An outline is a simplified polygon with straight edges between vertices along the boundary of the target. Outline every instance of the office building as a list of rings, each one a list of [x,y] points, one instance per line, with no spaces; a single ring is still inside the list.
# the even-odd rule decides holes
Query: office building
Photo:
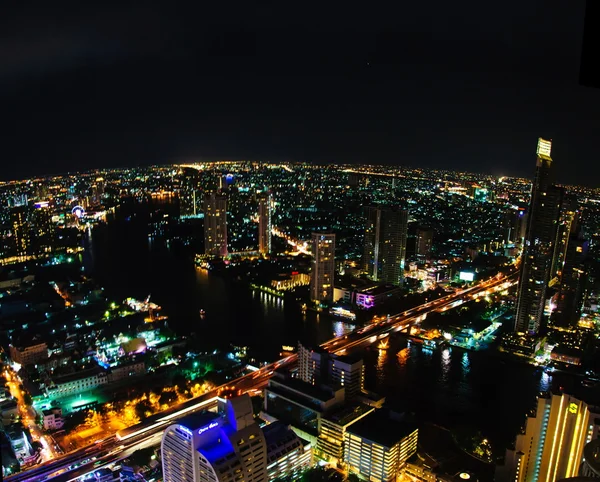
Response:
[[[420,256],[428,257],[431,255],[431,251],[433,243],[433,229],[423,227],[419,227],[416,232],[415,245],[415,255]]]
[[[319,457],[330,463],[340,464],[344,464],[344,442],[347,430],[353,424],[374,411],[374,407],[359,403],[354,405],[347,406],[328,415],[324,416],[321,420],[321,427],[319,436],[317,440],[316,451]]]
[[[46,342],[32,342],[32,344],[20,346],[10,345],[9,348],[10,357],[12,361],[21,365],[32,365],[38,362],[47,360],[49,355],[48,348]]]
[[[259,253],[264,256],[270,254],[271,250],[272,211],[272,207],[273,201],[271,193],[263,193],[258,198],[258,219],[259,223],[258,228],[258,235]]]
[[[597,432],[596,421],[598,414],[593,414],[587,404],[567,394],[542,394],[538,398],[535,414],[528,416],[523,432],[517,435],[514,449],[507,450],[504,465],[498,467],[495,480],[499,482],[509,481],[522,482],[554,482],[561,479],[575,476],[579,473],[585,446]]]
[[[312,302],[329,302],[333,301],[334,282],[335,270],[335,234],[331,233],[312,233],[312,256],[310,288],[310,294]]]
[[[227,197],[222,194],[211,193],[205,196],[204,203],[204,228],[205,254],[211,256],[225,257],[228,253],[227,236]]]
[[[397,208],[374,206],[369,206],[365,208],[366,219],[363,261],[363,269],[372,280],[395,284],[401,284],[403,277],[406,249],[408,218],[408,211]]]
[[[581,307],[583,300],[583,295],[584,287],[587,275],[586,265],[586,261],[588,249],[588,242],[584,240],[581,234],[574,234],[569,237],[567,245],[565,257],[561,270],[560,288],[556,305],[556,308],[552,314],[552,318],[553,324],[563,327],[574,327],[578,324],[581,313]]]
[[[559,210],[562,196],[562,190],[552,185],[552,173],[551,142],[540,138],[538,141],[535,179],[532,188],[527,228],[520,268],[517,307],[515,319],[515,331],[532,335],[538,332],[541,324],[545,301],[545,296],[550,276],[555,244]]]
[[[409,458],[417,452],[418,429],[411,424],[402,421],[395,415],[379,410],[371,413],[347,428],[345,435],[344,460],[349,470],[371,481],[395,481]]]
[[[229,481],[252,482],[267,482],[267,453],[265,437],[259,426],[254,420],[250,397],[247,395],[226,401],[225,414],[211,413],[194,414],[183,418],[176,424],[169,426],[164,432],[161,445],[164,482],[212,482]]]
[[[32,218],[31,226],[32,240],[32,253],[39,254],[48,253],[52,251],[54,242],[54,227],[51,219],[52,217],[48,203],[36,203],[31,214]]]
[[[165,430],[161,444],[164,482],[190,481],[197,482],[218,482],[223,481],[256,482],[272,480],[278,477],[295,476],[310,465],[312,458],[311,445],[299,439],[289,426],[276,422],[261,428],[254,420],[251,398],[247,395],[227,400],[219,400],[219,413],[206,412],[187,416]]]
[[[521,207],[517,209],[511,209],[505,214],[504,223],[506,235],[505,239],[506,243],[513,243],[520,246],[521,245],[526,234],[527,220],[527,213],[525,208]]]
[[[343,387],[345,390],[345,401],[351,400],[362,393],[364,389],[364,367],[362,358],[360,356],[344,355],[333,355],[330,364],[330,384],[334,387]]]

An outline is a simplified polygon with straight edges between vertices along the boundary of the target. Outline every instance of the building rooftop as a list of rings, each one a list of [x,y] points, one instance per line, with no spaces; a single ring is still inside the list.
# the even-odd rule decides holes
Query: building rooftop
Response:
[[[194,430],[207,425],[212,421],[216,419],[221,418],[219,414],[211,412],[203,412],[199,413],[194,413],[183,417],[176,422],[178,424],[184,426],[190,430]]]
[[[399,421],[391,417],[382,410],[377,410],[351,425],[347,430],[348,432],[386,447],[391,447],[405,437],[417,430],[416,425],[409,423]]]
[[[387,293],[388,292],[396,290],[400,290],[398,286],[391,284],[385,284],[383,285],[378,285],[365,288],[359,290],[360,294],[365,294],[375,296]]]
[[[347,364],[352,365],[356,363],[363,362],[363,357],[358,354],[346,354],[344,355],[335,355],[333,358],[334,362],[337,361]]]
[[[299,392],[303,395],[323,402],[327,402],[335,397],[334,391],[329,388],[322,388],[303,381],[296,378],[288,378],[284,379],[270,379],[269,382],[268,389],[275,388],[275,391],[280,392],[285,395],[293,396],[295,392]],[[288,390],[292,390],[291,394]]]
[[[374,408],[364,404],[360,403],[358,404],[354,404],[350,406],[347,406],[337,411],[326,417],[329,420],[341,426],[345,426],[351,423],[358,418],[367,413],[374,410]]]

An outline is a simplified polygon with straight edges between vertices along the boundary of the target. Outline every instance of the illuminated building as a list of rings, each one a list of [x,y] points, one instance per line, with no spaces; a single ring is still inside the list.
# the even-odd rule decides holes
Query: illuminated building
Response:
[[[98,205],[102,204],[102,198],[104,194],[104,186],[105,182],[102,177],[98,177],[92,185],[91,188],[91,199],[92,205]]]
[[[329,301],[333,301],[334,282],[335,270],[335,244],[336,238],[334,233],[312,233],[312,254],[310,290],[311,300],[315,302]]]
[[[365,208],[366,217],[365,234],[365,241],[363,259],[363,269],[372,280],[395,284],[402,284],[406,251],[408,216],[407,211],[402,209],[376,206],[369,206]]]
[[[587,272],[586,267],[586,261],[588,249],[588,242],[582,238],[581,234],[573,234],[569,238],[561,274],[561,283],[555,310],[552,315],[552,319],[554,324],[562,327],[577,326],[580,317],[584,286],[586,279]]]
[[[258,218],[259,222],[258,231],[259,253],[263,255],[268,255],[271,251],[271,234],[272,226],[271,215],[273,199],[271,193],[263,193],[258,199]]]
[[[304,382],[312,384],[323,381],[326,376],[327,364],[330,356],[327,351],[319,347],[313,349],[299,342],[298,345],[298,378]]]
[[[276,422],[261,429],[254,419],[252,403],[248,394],[228,400],[219,400],[219,413],[208,412],[190,415],[181,419],[178,423],[170,426],[164,431],[161,446],[164,482],[190,481],[199,482],[237,481],[242,482],[266,482],[277,477],[293,476],[310,465],[312,457],[310,444],[301,441],[288,426]]]
[[[50,210],[47,202],[45,203],[36,203],[32,215],[32,230],[34,235],[32,241],[33,251],[38,254],[50,252],[52,251],[54,236],[54,228],[52,223]]]
[[[409,458],[417,452],[418,429],[410,424],[401,421],[394,414],[386,414],[382,409],[371,413],[347,428],[345,435],[344,460],[349,470],[371,481],[395,481]]]
[[[578,221],[577,202],[575,198],[564,196],[561,203],[557,228],[555,246],[551,269],[551,278],[556,277],[561,278],[563,266],[567,253],[567,249],[569,241],[571,235],[576,234]]]
[[[234,480],[245,482],[267,482],[267,453],[265,437],[259,426],[254,420],[250,397],[246,395],[226,401],[225,414],[209,413],[194,414],[183,418],[176,424],[169,426],[164,432],[161,445],[164,482],[212,482]]]
[[[344,355],[332,355],[330,366],[330,379],[332,386],[345,387],[345,399],[350,400],[360,394],[364,389],[364,367],[362,358],[356,356]]]
[[[560,479],[576,476],[579,472],[584,452],[584,447],[592,438],[597,429],[595,420],[599,415],[591,412],[587,404],[567,394],[543,394],[538,397],[536,413],[528,417],[523,431],[517,435],[514,449],[507,450],[504,465],[498,467],[495,480],[499,482],[507,481],[526,482],[554,482]]]
[[[310,443],[302,440],[297,436],[289,426],[279,422],[275,422],[265,426],[263,429],[267,447],[267,474],[268,480],[273,480],[278,478],[289,477],[293,480],[297,479],[302,471],[310,467],[312,463],[312,448]]]
[[[429,228],[418,227],[416,232],[415,247],[415,255],[420,256],[428,257],[430,256],[433,243],[433,229]]]
[[[519,208],[515,210],[510,209],[506,214],[504,222],[505,222],[506,234],[506,242],[521,245],[522,242],[526,234],[527,218],[527,214],[525,208]]]
[[[225,257],[228,253],[227,238],[227,196],[220,194],[211,193],[204,198],[204,228],[205,250],[205,255]]]
[[[77,394],[85,392],[106,384],[109,382],[107,372],[98,366],[93,368],[49,379],[45,382],[45,392],[48,397],[59,398]]]
[[[14,362],[24,366],[36,364],[38,362],[47,360],[49,355],[48,348],[46,341],[41,343],[37,343],[24,346],[15,346],[11,344],[9,347],[10,358]]]
[[[321,427],[319,436],[317,440],[316,453],[326,461],[340,464],[344,462],[344,442],[347,429],[353,424],[374,411],[376,408],[361,404],[345,407],[329,415],[325,416],[321,419]]]
[[[10,209],[10,223],[11,229],[14,239],[15,247],[17,256],[24,256],[30,253],[31,240],[27,216],[28,218],[28,209],[26,205],[20,205]]]
[[[553,257],[559,210],[562,194],[562,190],[551,184],[552,165],[551,150],[551,142],[540,138],[538,141],[535,179],[532,188],[528,222],[523,252],[521,260],[517,307],[515,319],[515,331],[530,334],[536,334],[539,330],[544,309],[545,295],[551,273],[551,266]]]

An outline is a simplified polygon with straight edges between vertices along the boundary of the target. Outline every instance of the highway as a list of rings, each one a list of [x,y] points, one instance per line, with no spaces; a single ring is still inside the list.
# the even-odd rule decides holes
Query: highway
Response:
[[[170,409],[153,415],[142,422],[94,444],[74,451],[23,472],[18,473],[5,478],[9,482],[40,481],[50,479],[60,482],[67,482],[128,457],[136,450],[158,444],[165,428],[183,416],[202,410],[215,409],[218,396],[238,395],[262,389],[266,385],[274,370],[296,363],[297,355],[292,355],[262,367],[256,371],[220,386],[202,395]],[[354,349],[369,345],[392,333],[405,330],[411,326],[424,320],[429,313],[446,311],[478,297],[507,289],[517,283],[517,273],[513,272],[505,276],[498,276],[397,314],[388,317],[382,321],[357,330],[345,336],[334,338],[322,344],[321,347],[335,354],[342,354]]]

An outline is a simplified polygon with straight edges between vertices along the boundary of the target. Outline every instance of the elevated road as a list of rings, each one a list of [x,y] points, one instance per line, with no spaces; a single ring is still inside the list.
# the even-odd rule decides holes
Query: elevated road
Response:
[[[142,422],[96,443],[74,451],[26,471],[18,473],[6,478],[7,482],[41,481],[51,479],[60,482],[72,481],[93,471],[128,457],[136,450],[158,444],[165,428],[182,417],[191,413],[215,408],[219,395],[251,393],[264,387],[275,370],[281,367],[292,366],[297,360],[297,355],[293,355],[269,364],[250,374],[241,377],[170,409],[153,415]],[[322,344],[321,347],[333,353],[340,354],[369,345],[392,333],[406,330],[411,326],[424,320],[429,313],[447,311],[482,296],[507,289],[517,283],[517,273],[513,272],[505,276],[497,276],[489,280],[480,282],[470,287],[388,317],[383,321],[357,330],[343,337],[336,337]]]

